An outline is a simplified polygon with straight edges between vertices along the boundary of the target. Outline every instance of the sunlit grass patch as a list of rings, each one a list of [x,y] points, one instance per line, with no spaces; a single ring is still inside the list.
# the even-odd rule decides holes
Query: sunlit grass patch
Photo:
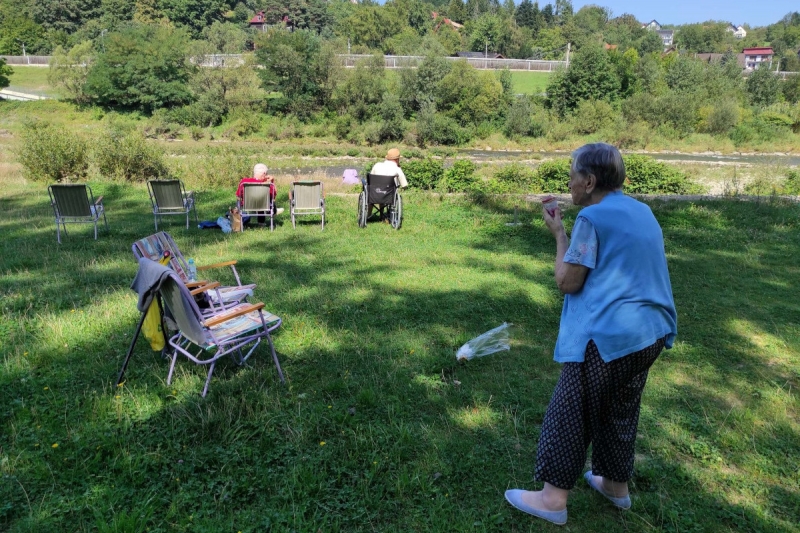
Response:
[[[144,186],[92,181],[96,194],[106,194],[110,230],[95,241],[87,231],[73,231],[57,245],[44,186],[11,182],[0,192],[5,239],[0,241],[0,476],[0,529],[15,531],[71,530],[236,531],[524,531],[539,526],[505,504],[501,493],[512,485],[535,489],[532,472],[541,422],[560,368],[552,360],[562,300],[552,281],[554,244],[534,209],[523,197],[481,201],[413,192],[404,193],[406,218],[399,232],[380,222],[358,229],[354,195],[329,195],[326,229],[310,224],[293,229],[285,213],[272,233],[262,227],[231,235],[185,227],[179,219],[158,225],[172,234],[185,256],[204,264],[236,258],[243,281],[258,284],[253,298],[285,321],[273,337],[288,383],[281,385],[267,349],[260,347],[243,368],[225,360],[216,367],[207,398],[199,398],[207,370],[180,358],[172,385],[165,384],[169,363],[140,339],[121,388],[113,385],[139,318],[130,284],[136,270],[130,243],[155,231]],[[799,247],[797,207],[782,203],[707,202],[651,203],[663,227],[679,317],[679,341],[652,367],[642,406],[632,514],[619,514],[579,483],[570,501],[570,529],[595,532],[600,519],[606,531],[798,531],[799,458],[800,310],[794,297],[800,272],[792,251]],[[457,347],[503,322],[513,323],[511,350],[463,363],[455,361]],[[232,204],[233,188],[200,187],[200,219],[214,219]],[[525,214],[523,226],[509,227],[515,203]],[[564,214],[570,228],[578,211],[569,207]],[[281,185],[279,202],[286,206],[286,188]]]

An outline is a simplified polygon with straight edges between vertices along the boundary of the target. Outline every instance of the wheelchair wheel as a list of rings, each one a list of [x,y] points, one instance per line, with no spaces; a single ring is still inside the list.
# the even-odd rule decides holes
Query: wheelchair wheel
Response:
[[[357,220],[359,227],[363,228],[366,227],[367,217],[367,213],[366,196],[364,190],[359,194],[358,203],[358,211]]]
[[[402,222],[402,197],[398,194],[395,199],[395,202],[391,209],[390,217],[390,221],[391,225],[395,230],[400,229]]]

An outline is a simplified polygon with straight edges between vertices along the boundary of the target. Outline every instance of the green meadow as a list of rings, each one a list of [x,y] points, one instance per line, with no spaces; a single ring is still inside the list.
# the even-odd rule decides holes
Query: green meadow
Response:
[[[540,95],[545,93],[550,76],[550,72],[540,72],[512,71],[512,91],[516,94]]]
[[[44,67],[12,66],[13,72],[9,79],[10,83],[8,89],[21,92],[28,92],[32,94],[54,97],[59,97],[59,91],[51,86],[47,79],[49,68]]]
[[[136,297],[129,287],[136,271],[131,242],[155,232],[145,186],[107,181],[90,181],[96,195],[104,195],[110,229],[93,241],[90,226],[72,225],[59,246],[45,185],[23,181],[7,152],[2,153],[0,313],[0,530],[18,532],[68,532],[453,531],[529,532],[559,529],[512,509],[502,498],[507,487],[537,488],[532,474],[540,425],[560,368],[551,360],[562,300],[551,277],[555,246],[534,205],[523,197],[479,198],[405,192],[403,224],[399,232],[380,222],[358,229],[354,191],[329,184],[325,230],[312,217],[294,229],[284,212],[274,233],[259,227],[229,236],[214,230],[185,229],[179,216],[158,225],[173,235],[185,255],[202,264],[237,258],[243,281],[257,283],[254,298],[285,321],[273,337],[288,383],[281,385],[266,348],[260,347],[244,368],[227,361],[217,366],[207,398],[199,397],[206,372],[180,359],[172,386],[165,384],[169,364],[140,339],[122,387],[113,385],[137,324]],[[663,229],[679,318],[678,342],[653,366],[642,404],[631,512],[620,512],[579,481],[569,503],[568,531],[800,532],[800,306],[798,302],[800,214],[797,204],[769,198],[760,200],[650,201]],[[511,350],[461,364],[454,357],[460,344],[504,322],[513,323]],[[197,190],[200,220],[217,218],[232,202],[233,184],[211,188],[187,183]],[[287,206],[287,185],[280,184],[279,205]],[[521,225],[508,227],[519,204]],[[579,211],[567,208],[568,228]]]

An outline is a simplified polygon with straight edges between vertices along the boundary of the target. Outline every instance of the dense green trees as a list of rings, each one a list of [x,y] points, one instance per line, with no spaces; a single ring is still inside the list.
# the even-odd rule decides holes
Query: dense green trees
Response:
[[[620,79],[609,61],[608,54],[598,46],[586,46],[580,52],[575,54],[574,60],[566,71],[559,72],[553,75],[547,89],[547,105],[563,117],[578,106],[581,100],[599,100],[614,101],[618,99],[620,94]]]
[[[105,35],[105,51],[100,53],[88,74],[84,90],[96,103],[106,106],[143,110],[147,112],[189,103],[193,97],[188,85],[192,67],[187,61],[189,41],[188,35],[182,30],[160,25],[135,25],[118,32]]]
[[[257,41],[256,59],[262,68],[258,72],[265,90],[282,93],[283,98],[277,103],[283,108],[303,118],[328,103],[333,87],[333,74],[337,68],[332,49],[310,30],[300,30],[292,32],[275,29],[262,34]]]

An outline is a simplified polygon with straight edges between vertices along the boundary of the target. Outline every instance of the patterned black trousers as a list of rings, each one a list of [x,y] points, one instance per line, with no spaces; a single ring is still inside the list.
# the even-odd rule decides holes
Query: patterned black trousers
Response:
[[[661,339],[647,348],[607,363],[603,361],[594,342],[588,342],[583,363],[564,363],[561,374],[546,412],[539,441],[535,474],[536,479],[566,490],[571,489],[581,474],[584,467],[588,446],[592,444],[592,470],[594,474],[619,482],[626,482],[633,476],[634,444],[637,432],[641,397],[650,367],[662,351],[665,340]]]

